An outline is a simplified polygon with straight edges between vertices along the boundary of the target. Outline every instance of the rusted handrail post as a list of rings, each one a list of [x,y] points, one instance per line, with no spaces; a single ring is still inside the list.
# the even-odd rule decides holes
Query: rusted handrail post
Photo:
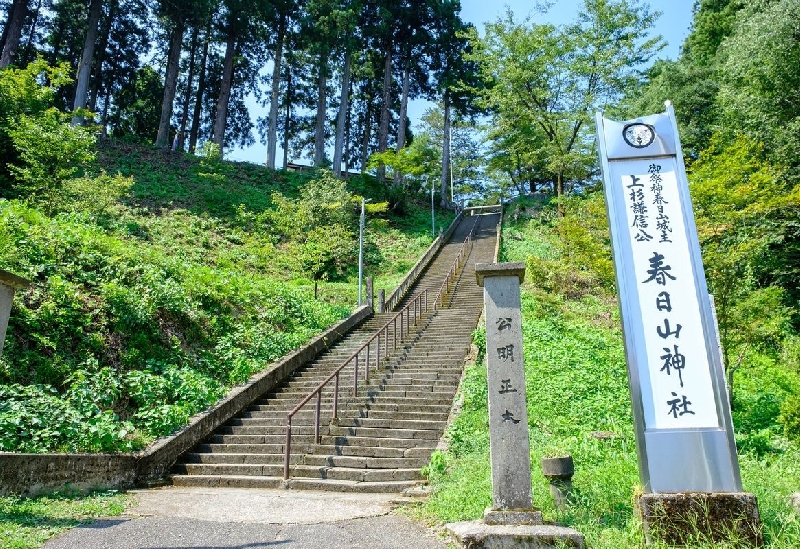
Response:
[[[315,418],[315,433],[314,431],[315,439],[315,443],[319,444],[320,440],[320,430],[321,412],[322,390],[320,389],[317,393],[316,409]]]
[[[366,348],[366,356],[364,372],[364,378],[365,382],[369,382],[370,358],[370,344],[368,341]]]
[[[289,466],[291,446],[291,437],[292,417],[290,414],[287,418],[287,426],[285,443],[284,476],[284,480],[289,480]]]
[[[338,418],[338,408],[339,386],[339,373],[337,372],[335,376],[334,388],[333,405],[333,409],[332,418]]]
[[[358,396],[358,372],[359,366],[358,353],[357,351],[355,356],[354,375],[354,383],[353,396],[356,397]]]

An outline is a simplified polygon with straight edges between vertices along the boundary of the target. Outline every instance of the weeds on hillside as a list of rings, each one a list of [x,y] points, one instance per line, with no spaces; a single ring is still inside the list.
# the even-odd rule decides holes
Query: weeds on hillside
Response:
[[[98,163],[58,187],[59,200],[46,212],[34,201],[0,200],[0,266],[34,281],[30,288],[16,295],[0,372],[0,451],[42,452],[125,451],[138,449],[186,424],[191,416],[216,402],[231,386],[241,383],[351,311],[357,302],[357,199],[345,185],[319,172],[291,174],[245,165],[104,141],[98,149]],[[387,273],[375,286],[389,291],[432,240],[426,229],[385,211],[371,214],[367,224],[366,274]],[[425,208],[417,218],[417,208],[411,200],[406,209],[415,220],[428,219]],[[290,207],[303,199],[304,210],[276,207],[275,196]],[[327,203],[340,203],[335,220]],[[315,277],[320,289],[315,300]]]
[[[587,546],[596,549],[644,546],[641,521],[634,514],[633,495],[640,490],[631,410],[618,309],[612,292],[614,274],[609,271],[610,252],[601,196],[570,199],[565,205],[566,219],[560,220],[540,204],[527,204],[524,210],[509,213],[504,231],[502,260],[527,262],[526,280],[521,290],[534,506],[541,508],[546,519],[571,526],[585,534]],[[800,448],[786,421],[787,402],[796,397],[800,361],[794,359],[794,336],[787,336],[782,349],[749,350],[747,376],[737,379],[734,413],[744,489],[757,495],[767,548],[786,549],[800,546],[800,513],[789,504],[791,494],[800,490]],[[434,492],[420,511],[429,521],[446,522],[478,519],[491,504],[486,369],[482,361],[468,368],[461,388],[462,410],[448,430],[449,450],[436,456],[436,461],[426,468]],[[564,511],[555,509],[538,463],[554,448],[571,453],[575,462],[572,501]],[[710,543],[697,536],[695,548],[738,548],[735,538],[728,544]],[[485,347],[485,333],[478,329],[473,341]]]

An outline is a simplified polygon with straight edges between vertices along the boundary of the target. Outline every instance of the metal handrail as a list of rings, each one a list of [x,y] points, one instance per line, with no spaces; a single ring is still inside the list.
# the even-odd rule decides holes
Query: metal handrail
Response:
[[[462,246],[459,252],[445,277],[443,282],[433,301],[435,310],[444,305],[444,299],[450,289],[450,285],[457,277],[460,270],[466,261],[472,250],[473,242],[473,236],[478,220],[476,219]],[[466,250],[469,245],[469,251]]]
[[[353,396],[358,397],[358,382],[359,366],[361,354],[365,352],[364,382],[368,382],[371,357],[371,346],[375,341],[375,369],[377,369],[381,358],[381,339],[383,339],[383,358],[388,358],[390,341],[393,350],[397,348],[398,338],[401,343],[404,336],[410,332],[412,319],[415,326],[417,322],[428,309],[428,291],[421,292],[402,309],[386,322],[386,324],[373,335],[310,393],[293,409],[287,415],[287,425],[284,462],[284,480],[289,480],[289,466],[291,447],[291,438],[292,418],[298,412],[316,395],[315,424],[315,444],[321,441],[320,428],[322,397],[322,391],[330,381],[334,380],[332,418],[338,417],[339,380],[340,374],[350,363],[354,363],[353,390]],[[399,322],[399,339],[398,336],[398,320]]]

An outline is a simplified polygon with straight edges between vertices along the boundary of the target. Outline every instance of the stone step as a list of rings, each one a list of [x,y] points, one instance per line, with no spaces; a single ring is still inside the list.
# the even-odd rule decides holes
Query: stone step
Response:
[[[362,435],[327,434],[321,432],[321,444],[335,446],[368,446],[404,449],[416,447],[435,447],[438,439],[412,438],[405,436],[391,436],[394,431],[379,433],[383,436],[370,436],[367,431]],[[237,445],[264,445],[272,448],[283,445],[285,441],[285,430],[284,433],[271,435],[267,434],[214,434],[209,439],[209,443],[214,444]],[[292,433],[292,446],[299,444],[310,444],[314,442],[313,434],[296,434]],[[398,433],[402,435],[407,435],[407,433]]]
[[[372,410],[374,409],[367,410],[367,417],[371,419],[392,419],[418,421],[428,421],[445,422],[449,416],[450,408],[437,413],[409,411],[402,411]]]
[[[307,479],[291,479],[286,483],[286,487],[290,489],[323,490],[349,493],[353,492],[362,493],[401,493],[424,482],[421,481],[396,481],[374,482],[359,482],[329,479],[325,480]]]
[[[423,430],[434,430],[443,431],[446,426],[446,421],[418,420],[367,417],[361,418],[338,419],[338,427],[358,427],[379,429],[383,429],[387,430],[392,429],[412,430],[416,429]]]
[[[366,437],[372,439],[389,438],[392,440],[419,440],[438,441],[442,433],[441,429],[408,429],[392,428],[368,427],[344,427],[330,426],[328,436],[337,437],[347,437],[348,442],[353,437]]]
[[[390,468],[374,469],[328,466],[318,466],[298,464],[292,464],[290,468],[290,476],[295,479],[300,478],[342,480],[356,482],[414,481],[423,480],[419,468]],[[281,477],[284,472],[284,463],[266,464],[197,464],[189,463],[182,466],[183,471],[177,471],[177,474],[184,474],[190,476],[242,476],[265,477]]]
[[[384,457],[308,454],[292,453],[290,464],[303,465],[319,467],[344,467],[362,469],[387,469],[396,468],[419,469],[428,464],[429,460],[428,456],[404,457]],[[182,475],[186,470],[185,465],[192,464],[237,465],[271,465],[278,464],[283,468],[284,454],[246,453],[237,454],[204,452],[184,454]]]
[[[402,406],[400,404],[381,401],[370,403],[367,409],[367,413],[368,417],[376,417],[372,414],[376,412],[395,413],[431,413],[435,414],[442,413],[448,414],[452,406],[451,402],[444,404],[417,404],[411,407]]]

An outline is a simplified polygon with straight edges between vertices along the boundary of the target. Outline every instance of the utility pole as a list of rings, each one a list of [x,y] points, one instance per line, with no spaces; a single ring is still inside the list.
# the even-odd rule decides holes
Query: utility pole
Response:
[[[434,182],[429,175],[429,179],[431,184],[430,196],[431,194],[431,214],[432,232],[432,236],[434,239],[436,235],[435,230],[434,197]]]
[[[363,273],[363,243],[365,224],[365,200],[362,196],[359,229],[359,262],[358,285],[358,306],[362,306],[362,295]]]

